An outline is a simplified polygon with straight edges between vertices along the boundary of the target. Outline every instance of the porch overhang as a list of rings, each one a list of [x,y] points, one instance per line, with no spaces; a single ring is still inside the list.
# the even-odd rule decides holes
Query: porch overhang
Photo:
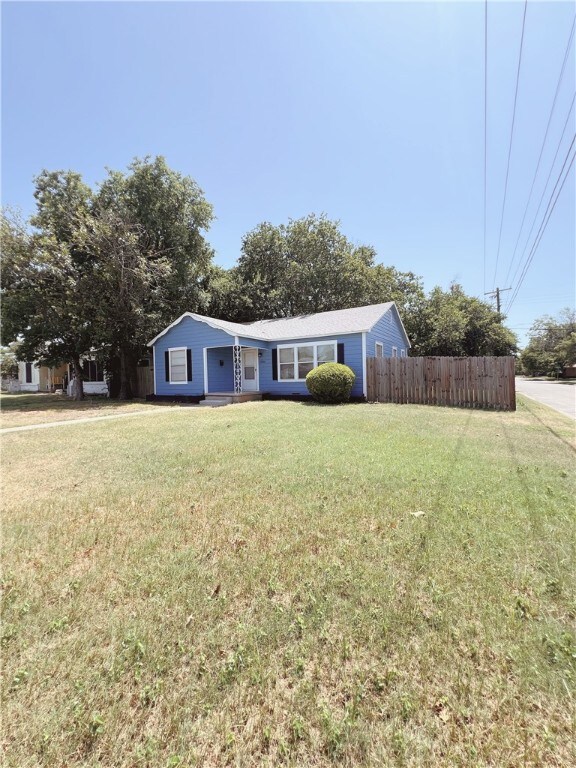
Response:
[[[234,395],[253,394],[261,396],[259,385],[259,359],[264,351],[268,349],[268,344],[260,341],[235,337],[232,344],[221,344],[203,347],[204,379],[204,394]],[[248,350],[254,350],[258,357],[254,354],[251,362],[245,365],[245,357]],[[247,387],[247,383],[253,384],[255,388]],[[222,350],[221,356],[217,355],[217,350]],[[227,367],[227,372],[221,370]]]

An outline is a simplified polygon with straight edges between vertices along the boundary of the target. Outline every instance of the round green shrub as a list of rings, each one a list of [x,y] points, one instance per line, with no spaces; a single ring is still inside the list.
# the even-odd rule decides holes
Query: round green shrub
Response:
[[[306,385],[313,398],[322,403],[341,403],[349,400],[352,389],[355,379],[355,374],[348,366],[337,363],[325,363],[315,368],[308,373],[306,377]]]

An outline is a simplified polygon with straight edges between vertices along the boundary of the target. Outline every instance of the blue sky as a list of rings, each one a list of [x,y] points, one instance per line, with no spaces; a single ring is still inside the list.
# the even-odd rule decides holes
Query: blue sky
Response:
[[[575,48],[572,42],[519,247],[512,260],[575,13],[574,4],[529,1],[498,269],[496,265],[524,2],[488,4],[488,160],[487,257],[484,263],[484,2],[377,3],[2,2],[2,202],[30,213],[33,209],[33,177],[42,169],[77,169],[91,185],[103,179],[106,167],[124,169],[134,156],[163,154],[172,168],[196,178],[218,217],[208,234],[219,264],[230,267],[239,256],[242,236],[265,219],[278,224],[316,211],[340,220],[342,230],[353,242],[374,245],[381,262],[422,275],[427,290],[457,280],[470,295],[518,284],[513,272],[526,258],[574,133]],[[507,320],[521,335],[537,316],[575,305],[575,191],[573,166]],[[531,239],[528,235],[551,168],[551,178]],[[568,115],[568,122],[555,164],[551,165]]]

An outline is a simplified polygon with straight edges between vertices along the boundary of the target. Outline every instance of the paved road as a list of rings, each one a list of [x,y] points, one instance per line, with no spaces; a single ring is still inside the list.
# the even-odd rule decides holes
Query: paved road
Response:
[[[529,379],[525,379],[521,377],[516,377],[516,391],[550,407],[576,420],[576,382],[566,381],[553,381]]]

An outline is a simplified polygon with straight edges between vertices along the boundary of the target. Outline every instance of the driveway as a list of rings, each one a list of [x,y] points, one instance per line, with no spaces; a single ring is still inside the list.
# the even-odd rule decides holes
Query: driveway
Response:
[[[526,379],[522,377],[516,377],[516,391],[539,402],[548,406],[576,420],[576,380],[561,380],[555,381],[532,379]]]

